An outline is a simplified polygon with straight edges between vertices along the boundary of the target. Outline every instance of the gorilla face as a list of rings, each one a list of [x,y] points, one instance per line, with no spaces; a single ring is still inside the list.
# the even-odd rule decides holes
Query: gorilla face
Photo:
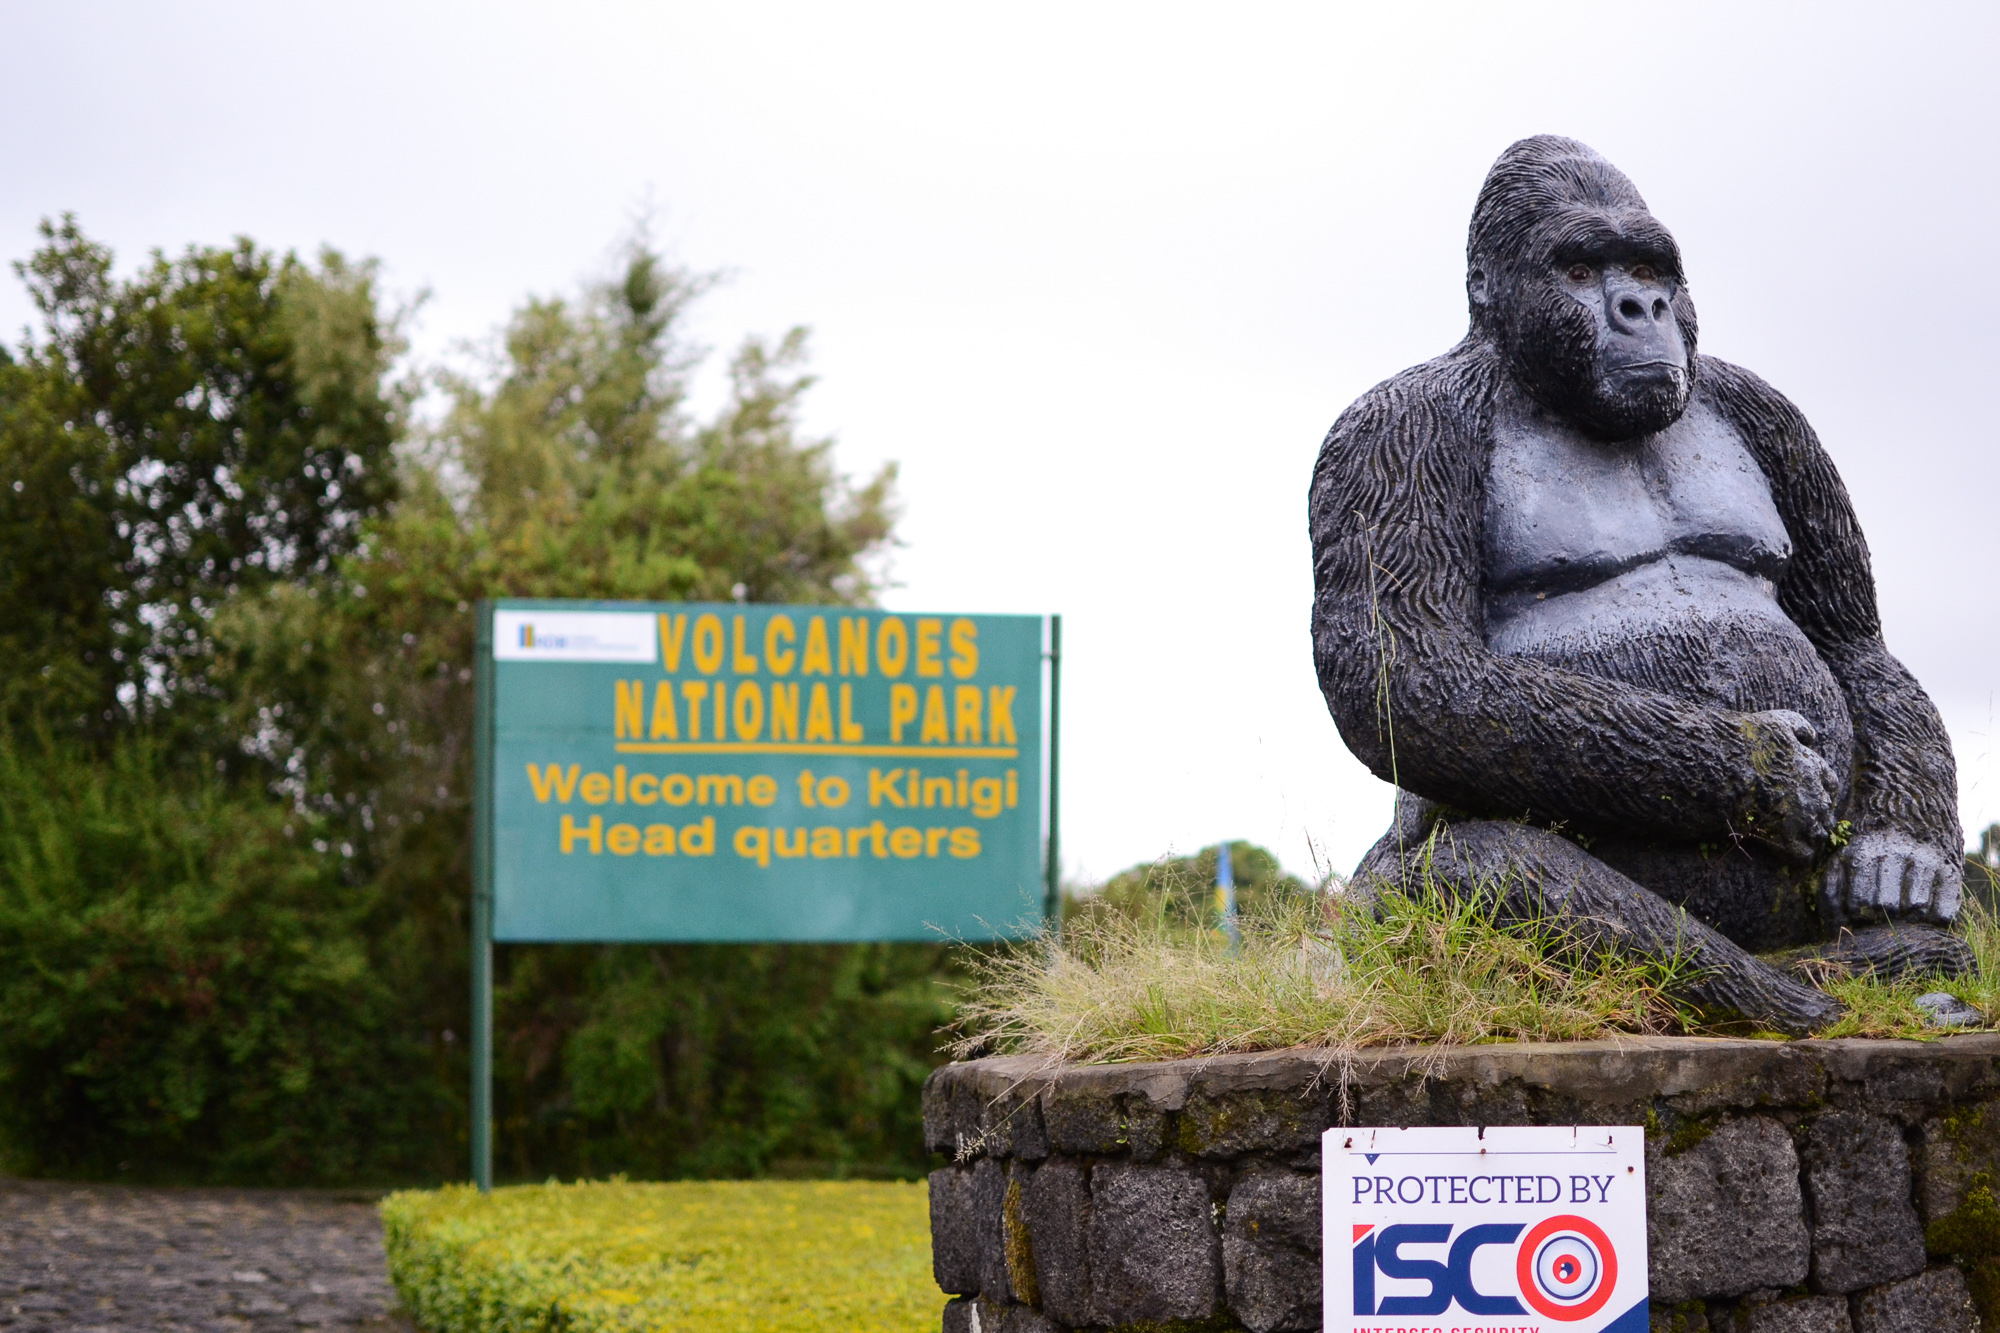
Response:
[[[1593,437],[1616,442],[1663,429],[1678,418],[1691,398],[1697,323],[1672,236],[1650,213],[1627,178],[1581,143],[1545,136],[1513,145],[1491,172],[1474,215],[1468,278],[1475,332],[1491,340],[1522,387],[1539,403]]]
[[[1543,271],[1525,273],[1506,348],[1515,374],[1535,398],[1592,436],[1615,441],[1657,431],[1673,423],[1687,407],[1692,387],[1690,347],[1675,310],[1677,296],[1686,301],[1669,255],[1627,246],[1566,247],[1551,254]]]

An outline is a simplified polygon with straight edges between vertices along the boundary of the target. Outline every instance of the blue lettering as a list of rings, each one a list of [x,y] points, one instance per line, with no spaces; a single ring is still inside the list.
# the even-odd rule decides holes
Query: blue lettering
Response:
[[[1355,1245],[1353,1252],[1353,1286],[1354,1314],[1358,1316],[1372,1316],[1376,1314],[1374,1288],[1376,1234],[1370,1233]]]
[[[1426,1281],[1431,1287],[1424,1296],[1391,1296],[1383,1298],[1377,1312],[1382,1315],[1435,1315],[1444,1312],[1450,1305],[1453,1293],[1451,1274],[1446,1264],[1436,1261],[1404,1258],[1399,1252],[1402,1245],[1440,1244],[1449,1238],[1452,1228],[1446,1224],[1400,1224],[1384,1228],[1380,1233],[1376,1251],[1376,1265],[1383,1274],[1393,1278]]]
[[[1513,1241],[1524,1228],[1524,1224],[1482,1224],[1468,1228],[1452,1243],[1448,1264],[1448,1279],[1451,1296],[1466,1312],[1477,1315],[1517,1315],[1527,1313],[1512,1296],[1484,1294],[1478,1291],[1473,1282],[1471,1267],[1475,1252],[1483,1246],[1507,1244]]]

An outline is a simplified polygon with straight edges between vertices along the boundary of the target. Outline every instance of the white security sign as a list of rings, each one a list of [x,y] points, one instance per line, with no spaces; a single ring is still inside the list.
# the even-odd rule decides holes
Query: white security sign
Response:
[[[1336,1128],[1323,1135],[1324,1333],[1646,1333],[1649,1323],[1643,1129],[1636,1127]]]

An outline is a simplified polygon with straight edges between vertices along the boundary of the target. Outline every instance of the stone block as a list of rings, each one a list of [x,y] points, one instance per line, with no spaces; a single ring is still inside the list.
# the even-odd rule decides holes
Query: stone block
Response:
[[[1883,1117],[1857,1112],[1835,1112],[1820,1116],[1807,1131],[1805,1155],[1805,1182],[1812,1227],[1811,1282],[1821,1292],[1844,1293],[1910,1276],[1923,1270],[1926,1260],[1924,1237],[1913,1203],[1907,1148],[1900,1127]]]
[[[1045,1062],[1038,1057],[1014,1056],[951,1064],[935,1069],[926,1079],[922,1094],[926,1148],[963,1160],[975,1156],[1035,1158],[1047,1154],[1038,1104],[1049,1077]]]
[[[1090,1210],[1088,1171],[1082,1163],[1059,1156],[1038,1168],[1023,1188],[1020,1213],[1027,1235],[1041,1308],[1062,1325],[1079,1326],[1089,1323],[1090,1277],[1088,1254]]]
[[[1035,1271],[1032,1243],[1025,1221],[1024,1208],[1026,1187],[1031,1183],[1035,1168],[1034,1164],[1015,1160],[1007,1163],[1007,1176],[1001,1210],[1002,1250],[1008,1288],[1015,1301],[1032,1306],[1040,1306],[1039,1285]]]
[[[1040,1312],[1028,1306],[960,1297],[949,1302],[944,1309],[942,1319],[942,1333],[1063,1333],[1057,1326]]]
[[[1941,1104],[1967,1106],[1994,1099],[2000,1092],[2000,1032],[1981,1032],[1952,1036],[1929,1043],[1860,1039],[1807,1043],[1822,1048],[1830,1078],[1829,1101],[1841,1109],[1857,1109],[1890,1116],[1907,1124],[1922,1122]]]
[[[940,1289],[948,1294],[969,1296],[978,1292],[983,1251],[980,1224],[975,1203],[973,1169],[955,1166],[934,1171],[928,1176],[934,1277]]]
[[[1795,1147],[1783,1127],[1768,1118],[1755,1116],[1722,1123],[1697,1143],[1673,1156],[1655,1141],[1647,1145],[1650,1276],[1653,1299],[1664,1303],[1732,1297],[1763,1288],[1788,1289],[1804,1280],[1810,1253]]]
[[[2000,1102],[1985,1101],[1955,1110],[1951,1115],[1931,1118],[1924,1125],[1919,1196],[1921,1218],[1928,1226],[1959,1211],[1976,1184],[1984,1184],[1990,1192],[2000,1181]]]
[[[1041,1089],[1037,1087],[1021,1087],[1006,1092],[992,1102],[987,1109],[988,1134],[999,1146],[991,1151],[1016,1159],[1033,1161],[1045,1158],[1049,1152],[1041,1106]]]
[[[1091,1279],[1090,1323],[1113,1327],[1138,1321],[1203,1320],[1217,1312],[1222,1284],[1222,1264],[1213,1206],[1205,1180],[1189,1171],[1116,1162],[1096,1165],[1091,1174],[1091,1209],[1088,1250]]]
[[[1738,1307],[1724,1327],[1731,1333],[1852,1333],[1847,1299],[1839,1296],[1811,1296],[1804,1298]]]
[[[972,1165],[971,1206],[972,1234],[979,1239],[980,1257],[978,1294],[988,1300],[1005,1303],[1015,1296],[1009,1279],[1003,1221],[1003,1210],[1007,1195],[1008,1173],[1006,1165],[992,1158],[983,1158]]]
[[[1180,1151],[1193,1156],[1231,1158],[1250,1152],[1291,1153],[1315,1143],[1330,1123],[1330,1110],[1324,1094],[1312,1095],[1304,1087],[1206,1091],[1197,1086],[1179,1114],[1177,1138]]]
[[[1042,1114],[1047,1142],[1052,1150],[1059,1153],[1098,1155],[1121,1152],[1125,1146],[1123,1112],[1116,1088],[1102,1080],[1073,1086],[1064,1082],[1051,1087],[1043,1094]]]
[[[1158,1161],[1166,1152],[1172,1112],[1144,1097],[1135,1095],[1125,1098],[1123,1131],[1127,1149],[1134,1161],[1145,1163]]]
[[[956,1151],[956,1127],[954,1123],[952,1101],[957,1081],[952,1066],[946,1065],[933,1070],[925,1079],[921,1092],[924,1140],[927,1151],[950,1155]]]
[[[1227,1303],[1234,1316],[1252,1333],[1317,1329],[1322,1313],[1322,1227],[1320,1179],[1316,1176],[1274,1173],[1250,1175],[1239,1181],[1228,1195],[1222,1243]]]
[[[1936,1267],[1912,1278],[1862,1292],[1853,1301],[1854,1333],[1968,1333],[1977,1333],[1981,1325],[1963,1275],[1956,1267]]]

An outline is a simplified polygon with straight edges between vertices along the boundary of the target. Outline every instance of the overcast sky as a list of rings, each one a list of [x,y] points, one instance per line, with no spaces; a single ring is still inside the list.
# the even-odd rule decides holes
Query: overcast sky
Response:
[[[1943,708],[1957,749],[1968,829],[2000,818],[1993,494],[2000,285],[1993,6],[1113,5],[106,4],[0,2],[0,255],[25,256],[39,218],[70,209],[128,265],[149,249],[249,235],[268,245],[379,256],[395,292],[431,291],[416,334],[426,356],[488,333],[526,293],[557,293],[599,273],[640,215],[684,263],[734,274],[694,317],[708,344],[810,324],[822,379],[807,414],[851,473],[899,460],[906,511],[890,607],[1065,614],[1064,841],[1070,873],[1089,875],[1234,836],[1271,845],[1292,868],[1350,867],[1387,822],[1388,791],[1345,752],[1311,672],[1305,489],[1318,442],[1337,412],[1374,382],[1447,349],[1464,332],[1464,226],[1486,167],[1516,137],[1548,131],[1585,139],[1625,170],[1682,243],[1707,351],[1752,367],[1804,408],[1845,476],[1872,546],[1888,641]],[[17,331],[31,315],[17,283],[0,283],[0,328]]]

